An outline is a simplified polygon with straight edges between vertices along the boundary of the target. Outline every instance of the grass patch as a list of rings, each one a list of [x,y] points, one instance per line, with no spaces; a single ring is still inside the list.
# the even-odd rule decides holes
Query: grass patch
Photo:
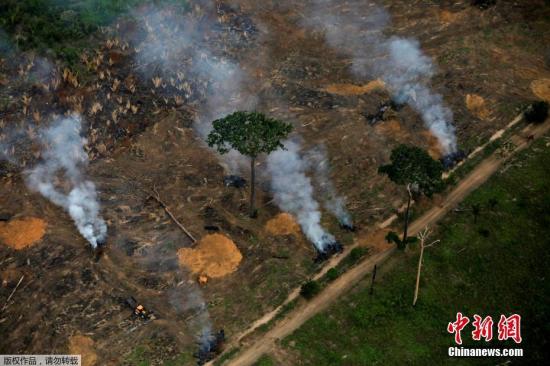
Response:
[[[272,359],[272,358],[267,355],[263,355],[254,365],[255,366],[276,366],[275,362]]]
[[[387,365],[498,364],[508,360],[495,358],[448,358],[447,347],[454,346],[453,337],[446,330],[448,322],[453,321],[458,310],[472,319],[473,314],[492,315],[497,321],[501,314],[522,314],[522,332],[524,357],[512,361],[524,364],[542,364],[547,355],[550,318],[547,305],[550,300],[550,289],[546,279],[550,274],[547,263],[550,257],[547,247],[550,234],[550,192],[547,188],[550,184],[550,148],[541,140],[512,159],[504,173],[498,173],[465,200],[464,206],[480,205],[482,209],[475,223],[471,213],[449,214],[431,238],[442,240],[440,244],[426,250],[419,299],[415,309],[412,304],[418,252],[398,253],[395,259],[397,264],[379,279],[374,296],[370,296],[366,281],[360,288],[344,297],[327,311],[312,318],[300,329],[282,342],[287,347],[292,343],[304,365]],[[465,347],[517,347],[512,341],[498,341],[497,337],[487,344],[473,341],[470,334],[472,329],[469,324],[462,334]]]
[[[192,352],[188,351],[177,354],[170,354],[165,347],[173,342],[173,340],[153,337],[134,348],[131,353],[126,356],[125,357],[121,364],[127,366],[144,366],[157,365],[168,366],[191,365],[196,363],[196,360],[193,356]]]
[[[214,364],[215,366],[219,366],[221,365],[232,358],[239,352],[240,348],[236,347],[237,348],[232,348],[232,349],[226,352],[214,362]]]

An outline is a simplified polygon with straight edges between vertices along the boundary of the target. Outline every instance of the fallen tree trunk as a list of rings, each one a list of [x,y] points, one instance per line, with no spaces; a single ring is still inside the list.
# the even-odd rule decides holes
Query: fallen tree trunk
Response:
[[[194,244],[197,241],[191,233],[178,221],[164,201],[162,201],[158,192],[154,186],[152,190],[154,194],[150,195],[150,197],[156,200],[161,206],[172,220],[193,242]]]

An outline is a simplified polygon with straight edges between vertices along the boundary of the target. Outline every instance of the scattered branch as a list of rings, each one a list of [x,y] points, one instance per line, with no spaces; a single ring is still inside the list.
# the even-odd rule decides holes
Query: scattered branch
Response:
[[[134,179],[130,179],[122,174],[121,176],[124,180],[133,185],[138,189],[146,194],[148,194],[147,199],[151,198],[155,200],[165,211],[177,226],[191,239],[193,243],[196,243],[197,241],[191,233],[178,221],[169,208],[165,202],[160,198],[160,194],[156,188],[156,185],[154,185],[150,192],[142,188],[136,183],[137,179],[133,178]]]
[[[11,293],[8,297],[5,304],[4,305],[1,310],[3,312],[7,307],[11,299],[19,287],[25,276],[23,274],[15,287]]]
[[[193,242],[194,243],[197,241],[193,236],[176,218],[172,213],[167,205],[160,197],[160,195],[158,191],[154,185],[152,189],[153,194],[152,194],[148,197],[152,198],[160,204],[161,206],[173,221]]]

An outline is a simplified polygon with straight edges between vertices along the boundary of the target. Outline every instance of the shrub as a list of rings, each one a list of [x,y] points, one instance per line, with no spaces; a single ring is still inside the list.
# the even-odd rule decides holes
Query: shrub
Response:
[[[547,102],[543,101],[538,101],[533,103],[529,106],[525,112],[525,118],[527,122],[532,123],[541,123],[545,121],[548,116],[548,110],[549,106]]]
[[[400,250],[405,250],[407,244],[410,240],[410,236],[408,239],[407,237],[407,241],[402,241],[397,233],[393,231],[391,231],[386,234],[385,239],[388,243],[395,243]]]
[[[318,282],[313,280],[310,280],[302,285],[300,293],[303,297],[307,299],[311,299],[315,296],[320,292],[321,288]]]
[[[496,4],[496,0],[472,0],[471,3],[472,5],[477,7],[482,10],[485,10],[492,6]]]
[[[484,228],[480,228],[479,230],[478,228],[478,233],[482,236],[486,238],[490,236],[490,231],[488,229]]]
[[[329,281],[333,281],[338,278],[340,274],[338,270],[335,268],[330,268],[327,272],[326,276]]]
[[[388,243],[392,243],[392,242],[397,244],[401,241],[398,234],[396,232],[392,231],[391,231],[386,234],[385,239],[387,242]]]
[[[350,258],[353,263],[358,262],[368,251],[368,249],[364,247],[356,247],[352,249],[350,253]]]

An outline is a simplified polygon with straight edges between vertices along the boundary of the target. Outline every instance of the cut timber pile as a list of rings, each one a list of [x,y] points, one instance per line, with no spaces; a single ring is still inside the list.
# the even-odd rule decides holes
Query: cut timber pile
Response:
[[[242,255],[232,240],[221,234],[211,234],[204,237],[200,240],[195,248],[182,248],[178,250],[179,264],[187,268],[192,272],[201,274],[211,278],[222,277],[236,271],[242,259]]]
[[[38,218],[28,217],[27,218],[13,219],[7,222],[0,222],[0,239],[3,243],[12,248],[18,250],[24,249],[38,242],[44,236],[46,229],[46,222]]]

